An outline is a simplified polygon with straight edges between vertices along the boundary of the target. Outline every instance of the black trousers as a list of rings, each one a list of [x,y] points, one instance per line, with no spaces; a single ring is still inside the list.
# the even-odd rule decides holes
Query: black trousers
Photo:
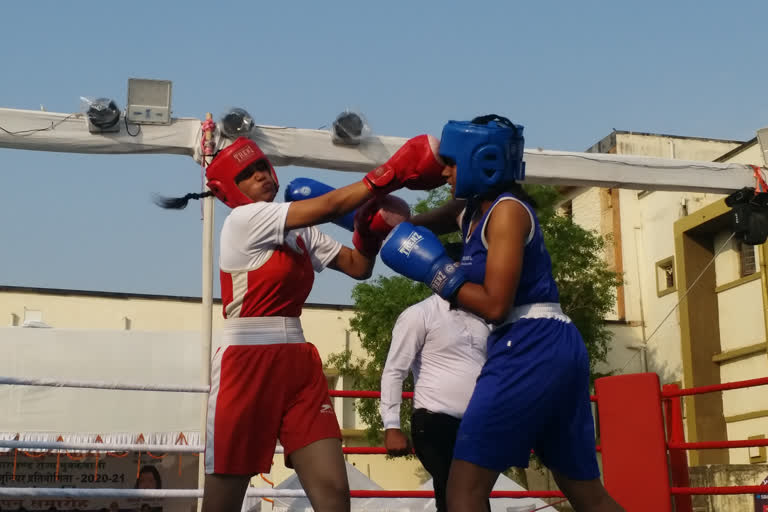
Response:
[[[461,420],[452,416],[441,413],[434,413],[425,409],[415,409],[412,414],[411,429],[412,440],[415,453],[425,469],[429,472],[433,479],[437,512],[447,512],[446,498],[448,478],[458,430]],[[490,501],[487,508],[490,512]]]

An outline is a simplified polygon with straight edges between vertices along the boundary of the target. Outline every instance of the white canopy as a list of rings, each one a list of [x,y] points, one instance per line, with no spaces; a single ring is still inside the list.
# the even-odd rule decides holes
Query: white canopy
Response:
[[[491,512],[528,512],[534,510],[541,510],[547,512],[555,512],[556,508],[549,506],[544,500],[537,498],[494,498],[490,500],[491,508]],[[513,480],[501,473],[493,489],[495,491],[526,491],[526,489]],[[435,499],[430,499],[425,502],[425,507],[421,510],[424,512],[436,512]],[[422,485],[420,489],[429,490],[433,490],[433,480],[430,479]]]
[[[435,512],[436,508],[434,499],[412,498],[368,498],[364,499],[352,498],[352,511],[379,512]],[[490,500],[492,512],[528,512],[532,510],[555,511],[555,507],[549,507],[545,501],[537,498],[523,498],[519,499],[505,498],[495,498]],[[273,512],[309,512],[313,511],[307,498],[275,498],[273,506]],[[382,489],[379,485],[368,478],[351,464],[346,462],[347,473],[351,489]],[[500,475],[494,487],[494,491],[525,491],[526,489],[504,475]],[[298,489],[302,488],[297,476],[294,474],[274,488],[279,489]],[[430,479],[419,488],[423,490],[433,490],[433,481]],[[250,506],[256,505],[255,501]]]
[[[352,498],[351,507],[352,511],[379,512],[400,512],[421,511],[428,500],[415,498]],[[345,462],[350,489],[357,490],[381,490],[382,488],[348,462]],[[273,512],[312,512],[308,498],[274,498]],[[274,488],[278,489],[303,489],[297,475],[293,474]]]
[[[686,161],[634,156],[529,149],[524,153],[527,164],[525,181],[529,183],[586,186],[617,187],[650,190],[685,190],[718,193],[725,193],[754,184],[753,169],[744,164]],[[121,121],[119,134],[90,134],[82,113],[69,114],[0,108],[0,123],[6,131],[0,131],[0,147],[34,150],[87,153],[153,153],[186,154],[200,160],[201,121],[195,119],[173,119],[169,126],[132,125],[127,128]],[[334,145],[328,131],[269,126],[256,126],[251,135],[275,166],[290,165],[346,171],[365,172],[384,162],[406,139],[398,137],[372,136],[359,146],[349,147]],[[229,144],[228,139],[218,138],[218,148]]]

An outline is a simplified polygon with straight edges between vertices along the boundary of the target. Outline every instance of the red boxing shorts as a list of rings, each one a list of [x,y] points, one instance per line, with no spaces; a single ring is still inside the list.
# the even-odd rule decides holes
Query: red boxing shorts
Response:
[[[321,439],[342,438],[337,419],[329,397],[327,381],[322,370],[322,362],[315,346],[310,343],[277,343],[260,345],[230,345],[218,350],[212,361],[211,378],[211,390],[209,395],[205,454],[205,471],[209,474],[252,475],[270,471],[278,437],[285,450],[286,466],[291,467],[289,456],[294,451]]]

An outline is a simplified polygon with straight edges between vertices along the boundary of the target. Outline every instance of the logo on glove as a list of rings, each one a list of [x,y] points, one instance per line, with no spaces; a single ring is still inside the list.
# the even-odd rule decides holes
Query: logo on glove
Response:
[[[413,249],[425,238],[414,231],[408,237],[400,246],[398,252],[408,257]]]
[[[441,270],[436,273],[433,278],[430,284],[430,288],[437,293],[440,294],[440,293],[448,278],[448,276]],[[453,265],[450,265],[444,269],[446,270],[449,268],[453,268]]]

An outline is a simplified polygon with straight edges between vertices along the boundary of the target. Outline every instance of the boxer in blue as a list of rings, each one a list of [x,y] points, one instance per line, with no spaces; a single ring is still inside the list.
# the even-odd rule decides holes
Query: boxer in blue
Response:
[[[524,175],[522,127],[492,114],[466,122],[449,121],[444,127],[439,152],[446,165],[443,174],[452,187],[454,201],[397,226],[385,242],[381,252],[382,260],[395,271],[429,285],[435,292],[458,306],[482,317],[495,326],[488,338],[488,359],[481,372],[458,433],[448,485],[448,510],[452,512],[482,511],[499,474],[511,466],[527,467],[531,448],[537,452],[576,511],[614,512],[623,510],[605,490],[600,480],[595,451],[595,438],[589,398],[589,364],[587,352],[578,330],[560,308],[558,290],[552,276],[551,262],[532,203],[518,182]],[[461,264],[457,269],[434,235],[455,231],[460,227],[464,242]]]

